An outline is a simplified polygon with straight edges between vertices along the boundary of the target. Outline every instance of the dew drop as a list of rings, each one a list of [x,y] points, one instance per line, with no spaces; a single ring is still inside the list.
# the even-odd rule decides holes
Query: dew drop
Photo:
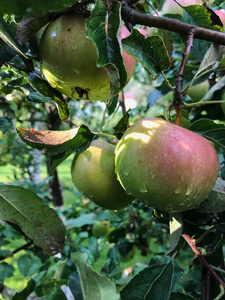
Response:
[[[141,183],[140,188],[140,192],[143,193],[147,193],[148,191],[147,187],[145,183]]]
[[[106,93],[108,90],[109,89],[105,86],[101,88],[101,92],[104,93]]]
[[[193,191],[193,186],[191,185],[187,187],[186,194],[188,197]]]
[[[176,193],[174,194],[180,194],[181,192],[181,188],[179,187],[177,187],[174,192]]]
[[[123,172],[125,176],[128,176],[130,173],[130,168],[128,168],[123,171]]]
[[[168,212],[172,211],[173,207],[173,205],[171,204],[167,204],[165,210]]]
[[[73,45],[72,48],[72,49],[76,51],[77,49],[77,45]]]

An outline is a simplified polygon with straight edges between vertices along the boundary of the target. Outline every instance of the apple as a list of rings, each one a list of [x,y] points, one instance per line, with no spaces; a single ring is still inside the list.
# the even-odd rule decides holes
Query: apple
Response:
[[[225,10],[216,10],[215,12],[219,17],[222,23],[223,23],[223,27],[225,27]]]
[[[110,221],[104,220],[102,221],[97,221],[93,224],[92,228],[92,232],[94,236],[98,238],[98,237],[102,237],[107,235],[110,231]]]
[[[110,99],[110,79],[106,69],[103,67],[98,68],[96,64],[98,55],[96,45],[92,40],[87,38],[85,23],[89,15],[85,14],[67,14],[60,17],[48,25],[42,36],[39,47],[39,52],[41,59],[41,70],[47,80],[53,88],[55,88],[63,94],[69,97],[77,99],[83,99],[95,101],[102,101]],[[128,75],[128,81],[134,72],[135,59],[124,52],[124,62]],[[122,26],[121,31],[121,37],[126,37],[129,33],[125,26]]]
[[[115,172],[115,147],[112,145],[102,140],[95,140],[87,150],[75,154],[71,168],[72,179],[77,189],[83,194],[97,205],[104,208],[114,210],[127,207],[132,202],[134,198],[126,193],[117,179]]]
[[[131,194],[139,200],[156,209],[169,212],[180,212],[196,208],[208,195],[212,189],[217,179],[219,167],[218,155],[211,143],[203,137],[191,131],[158,118],[145,118],[134,123],[131,127],[127,129],[116,148],[116,155],[115,162],[118,179],[128,194]]]
[[[166,0],[164,3],[161,11],[163,15],[168,14],[176,14],[183,15],[183,9],[173,0]],[[182,6],[197,5],[201,5],[200,1],[196,0],[178,0],[178,1]]]
[[[205,81],[200,83],[193,86],[188,90],[187,95],[191,98],[193,102],[197,102],[201,100],[209,90],[210,89],[210,85],[208,80]]]

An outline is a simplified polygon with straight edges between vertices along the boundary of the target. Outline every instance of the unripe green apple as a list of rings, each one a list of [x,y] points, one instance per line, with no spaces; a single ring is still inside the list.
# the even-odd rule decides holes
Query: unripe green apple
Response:
[[[110,78],[105,68],[103,67],[98,68],[96,65],[97,61],[97,48],[94,42],[86,37],[86,30],[85,23],[89,15],[85,14],[68,14],[60,17],[48,25],[43,34],[40,42],[39,53],[42,61],[41,66],[42,72],[50,85],[69,97],[77,99],[83,99],[95,101],[99,100],[102,101],[110,99]],[[134,70],[135,62],[134,58],[124,53],[124,62],[128,75],[128,81],[130,78]],[[124,25],[121,29],[121,37],[127,36],[129,32]]]
[[[120,182],[126,191],[153,208],[169,212],[180,212],[195,208],[206,198],[213,187],[218,176],[219,165],[217,153],[211,143],[206,139],[191,131],[158,118],[147,118],[134,123],[124,134],[116,148],[116,171]]]
[[[162,11],[161,11],[163,15],[168,14],[176,14],[183,15],[183,9],[173,0],[166,0],[162,8]],[[200,5],[200,1],[196,0],[178,0],[179,3],[183,6],[196,5]]]
[[[197,102],[201,100],[209,90],[210,89],[210,85],[208,80],[207,80],[205,81],[204,81],[191,87],[188,91],[187,95],[191,98],[193,102]]]
[[[106,220],[102,220],[104,221],[97,221],[93,224],[92,228],[92,232],[95,237],[101,237],[105,236],[109,233],[110,229],[110,221]]]
[[[112,145],[102,140],[95,140],[87,150],[76,154],[72,162],[71,171],[72,179],[77,189],[92,201],[99,206],[108,209],[118,209],[127,207],[135,199],[131,196],[128,196],[117,179],[115,172],[115,147]]]

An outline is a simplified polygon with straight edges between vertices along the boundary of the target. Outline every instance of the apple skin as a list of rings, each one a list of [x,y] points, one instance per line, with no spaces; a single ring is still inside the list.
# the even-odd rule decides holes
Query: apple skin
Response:
[[[193,102],[197,102],[201,100],[209,90],[210,89],[210,85],[208,80],[205,81],[190,87],[192,88],[190,88],[188,91],[187,95],[191,98]]]
[[[133,124],[124,134],[116,148],[116,171],[118,179],[128,194],[131,194],[139,200],[156,209],[169,212],[180,212],[196,208],[208,195],[215,184],[218,174],[219,167],[218,156],[212,144],[206,139],[193,132],[158,118],[145,118]]]
[[[216,10],[215,12],[219,17],[222,23],[223,23],[223,27],[225,27],[225,10]]]
[[[42,61],[41,66],[41,70],[47,80],[53,88],[55,88],[63,94],[69,97],[77,99],[84,99],[94,101],[104,101],[110,99],[110,78],[105,68],[96,66],[97,60],[97,48],[94,42],[86,37],[86,30],[85,23],[89,15],[85,14],[68,14],[60,17],[48,25],[42,36],[39,47],[39,54]],[[135,59],[125,54],[124,63],[128,73],[128,81],[134,72]],[[123,26],[121,30],[124,37],[128,35],[129,31]],[[123,33],[124,27],[128,32]]]
[[[161,11],[163,15],[168,14],[176,14],[183,15],[183,10],[175,1],[171,0],[166,0],[165,3],[164,3]],[[178,1],[182,6],[197,5],[201,5],[200,1],[196,0],[180,0]]]
[[[73,160],[71,168],[71,173],[73,182],[77,189],[97,205],[107,209],[114,210],[124,208],[131,204],[134,199],[131,195],[127,195],[117,179],[115,172],[115,147],[112,145],[102,140],[95,140],[87,150],[76,154]]]

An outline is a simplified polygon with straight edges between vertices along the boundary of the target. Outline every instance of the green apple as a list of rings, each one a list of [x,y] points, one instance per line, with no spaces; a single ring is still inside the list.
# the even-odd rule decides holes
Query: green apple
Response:
[[[207,80],[192,86],[191,87],[188,91],[187,95],[190,97],[193,102],[197,102],[201,100],[209,90],[210,89],[210,85],[208,80]]]
[[[106,220],[102,220],[104,221],[97,221],[93,224],[92,228],[92,232],[95,237],[102,237],[107,235],[110,231],[110,221]]]
[[[96,204],[101,207],[114,210],[127,207],[135,199],[131,196],[127,195],[117,179],[115,172],[115,147],[112,145],[102,140],[95,140],[87,150],[76,154],[72,162],[71,171],[72,179],[77,189],[83,194]]]
[[[138,121],[128,128],[116,148],[116,157],[115,162],[118,179],[126,191],[141,201],[156,209],[169,212],[180,212],[195,208],[206,198],[215,184],[218,175],[219,165],[218,156],[212,144],[205,138],[191,131],[158,118],[147,118]]]
[[[176,14],[183,15],[183,9],[173,0],[166,0],[164,3],[161,11],[163,15],[168,14]],[[195,5],[199,5],[201,4],[200,1],[196,0],[178,0],[179,3],[183,6]]]
[[[110,79],[107,70],[103,67],[98,68],[96,64],[98,55],[96,45],[92,40],[87,38],[85,24],[89,15],[85,14],[67,14],[60,17],[48,25],[42,36],[39,47],[39,52],[41,59],[41,70],[50,85],[69,97],[77,99],[83,99],[95,101],[102,101],[110,99],[111,94],[110,89]],[[135,62],[134,58],[125,53],[124,56],[124,62],[128,75],[128,81],[134,70]],[[121,32],[121,38],[126,37],[130,32],[122,25]]]

